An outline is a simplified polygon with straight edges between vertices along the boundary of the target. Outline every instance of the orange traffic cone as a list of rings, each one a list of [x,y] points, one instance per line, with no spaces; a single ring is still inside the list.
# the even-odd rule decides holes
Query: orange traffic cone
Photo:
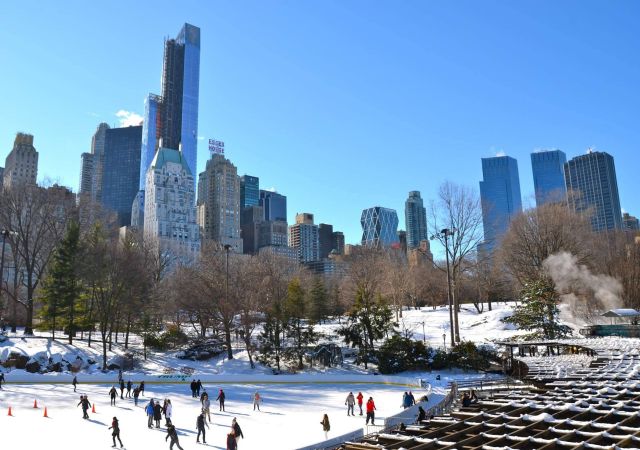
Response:
[[[92,406],[92,413],[96,413],[95,402]]]
[[[12,413],[12,408],[10,405],[8,411],[8,416],[13,416]]]
[[[37,401],[37,399],[34,399],[34,403],[33,408],[38,408]]]
[[[44,413],[43,417],[48,418],[47,409],[47,407],[44,408]]]

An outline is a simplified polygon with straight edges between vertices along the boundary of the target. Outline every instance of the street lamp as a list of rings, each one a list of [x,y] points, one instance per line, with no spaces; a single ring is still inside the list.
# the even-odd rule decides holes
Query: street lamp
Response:
[[[226,272],[225,293],[225,299],[228,306],[229,303],[229,297],[228,293],[229,281],[229,253],[231,246],[230,244],[224,244],[224,246],[223,247],[226,253]],[[232,356],[231,349],[228,349],[228,353],[229,359],[232,359]]]
[[[453,236],[455,231],[458,231],[454,228],[451,229],[445,228],[440,231],[440,234],[444,237],[445,243],[446,264],[447,274],[447,284],[448,288],[447,290],[449,310],[450,320],[451,338],[451,342],[453,346],[456,341],[456,336],[454,330],[454,315],[453,306],[452,291],[450,269],[449,257],[448,242],[448,237]],[[430,238],[435,239],[436,237],[435,235]]]
[[[426,340],[425,325],[425,321],[422,321],[423,335],[423,343],[426,344]]]
[[[442,335],[443,339],[443,343],[444,351],[446,351],[446,333],[443,333]]]

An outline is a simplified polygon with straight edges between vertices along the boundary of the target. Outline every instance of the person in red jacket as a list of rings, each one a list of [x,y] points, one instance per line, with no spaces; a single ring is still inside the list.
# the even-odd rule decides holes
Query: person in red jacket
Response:
[[[363,396],[362,392],[359,392],[356,398],[357,398],[358,405],[359,407],[360,413],[359,415],[363,416],[363,411],[362,407],[363,403]]]
[[[376,409],[374,402],[372,397],[370,397],[367,402],[366,405],[366,424],[368,425],[370,418],[372,423],[370,424],[375,425],[374,421],[375,417],[375,413],[374,412]]]

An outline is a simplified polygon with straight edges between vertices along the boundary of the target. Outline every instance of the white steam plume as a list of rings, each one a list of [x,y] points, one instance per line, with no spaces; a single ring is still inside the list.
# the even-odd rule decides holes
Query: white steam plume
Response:
[[[588,290],[592,292],[594,297],[600,302],[605,309],[614,309],[622,307],[623,303],[621,297],[623,290],[622,286],[619,281],[612,277],[602,274],[593,274],[586,266],[577,264],[577,257],[567,252],[559,252],[548,257],[543,263],[543,265],[553,280],[559,293],[563,293],[572,292],[564,299],[569,301],[576,300],[575,296],[572,291]]]

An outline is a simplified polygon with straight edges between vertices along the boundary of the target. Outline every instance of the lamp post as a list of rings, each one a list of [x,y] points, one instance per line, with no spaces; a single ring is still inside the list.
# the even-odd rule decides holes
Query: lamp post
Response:
[[[224,244],[224,249],[226,253],[226,270],[225,293],[225,300],[228,306],[229,300],[228,290],[229,284],[229,251],[231,247],[232,246],[228,244]],[[232,360],[232,350],[230,347],[228,350],[228,358]]]
[[[443,228],[439,233],[444,237],[445,245],[446,262],[447,282],[447,290],[449,310],[450,319],[451,341],[452,347],[457,342],[454,324],[454,315],[453,306],[452,291],[450,269],[449,255],[448,242],[448,237],[453,236],[456,229]],[[432,235],[432,239],[436,238]]]
[[[442,334],[443,340],[443,346],[445,352],[446,350],[446,333],[444,333]]]
[[[426,344],[426,340],[425,325],[425,321],[422,321],[423,335],[423,343]]]
[[[12,232],[7,229],[2,229],[0,233],[2,236],[2,247],[0,261],[0,306],[2,303],[2,291],[4,284],[4,265],[5,249],[6,239]]]

